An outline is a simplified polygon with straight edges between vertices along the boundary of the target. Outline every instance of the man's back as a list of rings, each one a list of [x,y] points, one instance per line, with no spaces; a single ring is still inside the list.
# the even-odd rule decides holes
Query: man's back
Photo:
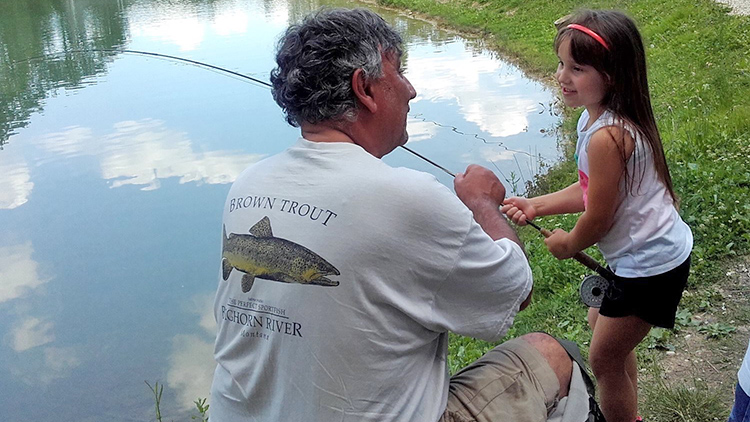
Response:
[[[492,242],[473,221],[471,214],[448,189],[439,185],[431,176],[410,170],[390,168],[355,144],[317,143],[300,140],[292,149],[249,168],[234,184],[224,207],[225,232],[222,272],[214,310],[219,326],[216,348],[217,370],[212,393],[212,416],[220,420],[379,420],[437,420],[444,409],[447,393],[446,352],[448,330],[491,340],[501,337],[532,286],[529,271],[519,247],[510,241]]]

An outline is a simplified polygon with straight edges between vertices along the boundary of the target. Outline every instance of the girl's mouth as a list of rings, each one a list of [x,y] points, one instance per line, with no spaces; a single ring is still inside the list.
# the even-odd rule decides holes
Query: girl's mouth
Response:
[[[576,91],[563,87],[561,87],[563,95],[570,95],[576,93]]]

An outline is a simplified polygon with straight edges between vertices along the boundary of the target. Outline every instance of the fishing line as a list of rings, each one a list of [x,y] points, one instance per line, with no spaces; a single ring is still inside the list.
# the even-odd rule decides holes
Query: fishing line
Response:
[[[472,137],[481,141],[486,144],[491,145],[495,145],[503,148],[507,151],[513,152],[519,154],[524,154],[532,158],[538,158],[538,157],[528,152],[524,151],[510,149],[501,142],[491,142],[475,133],[469,133],[463,132],[456,127],[451,125],[446,125],[421,117],[423,115],[420,113],[412,115],[413,118],[418,119],[424,122],[431,123],[439,127],[447,128],[454,132],[463,136],[467,136]]]
[[[28,62],[41,59],[46,59],[50,57],[56,57],[73,53],[107,52],[108,53],[122,53],[153,57],[183,62],[202,67],[226,73],[235,76],[246,79],[251,81],[269,87],[273,86],[269,83],[264,81],[244,74],[221,67],[199,61],[176,56],[158,53],[137,50],[121,49],[77,49],[67,51],[35,56],[23,60],[11,62],[11,65],[24,62]]]
[[[220,72],[247,80],[266,87],[273,88],[271,84],[265,81],[226,68],[187,58],[165,54],[139,50],[123,49],[108,49],[94,48],[92,49],[78,49],[35,56],[23,60],[11,62],[11,66],[20,63],[62,56],[73,53],[88,53],[92,52],[119,53],[130,54],[169,60],[177,61]],[[460,131],[457,127],[449,125],[444,125],[434,121],[424,118],[421,113],[412,115],[413,118],[428,122],[440,127],[449,128],[456,133],[465,136],[471,136],[487,144],[495,144],[515,153],[527,154],[530,157],[536,157],[528,152],[522,151],[512,150],[500,143],[494,143],[490,142],[476,134],[471,134]],[[454,177],[454,174],[422,155],[402,145],[401,147],[425,161],[444,171]],[[498,171],[510,182],[507,178],[492,160],[488,160],[493,164]]]

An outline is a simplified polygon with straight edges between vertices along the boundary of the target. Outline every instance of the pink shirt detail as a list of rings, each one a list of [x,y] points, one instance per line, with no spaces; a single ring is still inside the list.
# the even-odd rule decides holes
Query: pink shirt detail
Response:
[[[587,201],[588,197],[587,196],[588,192],[589,178],[586,173],[585,173],[579,169],[578,171],[579,179],[579,183],[583,193],[583,197],[584,209],[587,209]]]

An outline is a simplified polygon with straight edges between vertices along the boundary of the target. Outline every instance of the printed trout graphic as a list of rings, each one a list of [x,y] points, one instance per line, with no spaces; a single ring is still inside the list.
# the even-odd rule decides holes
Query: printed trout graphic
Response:
[[[243,272],[242,283],[242,292],[247,293],[252,287],[255,277],[286,283],[295,283],[328,286],[338,286],[340,282],[325,277],[329,275],[340,275],[339,271],[327,261],[309,249],[285,239],[273,237],[269,217],[264,217],[250,229],[250,235],[232,233],[227,236],[226,227],[223,228],[222,275],[225,282],[233,269]]]

